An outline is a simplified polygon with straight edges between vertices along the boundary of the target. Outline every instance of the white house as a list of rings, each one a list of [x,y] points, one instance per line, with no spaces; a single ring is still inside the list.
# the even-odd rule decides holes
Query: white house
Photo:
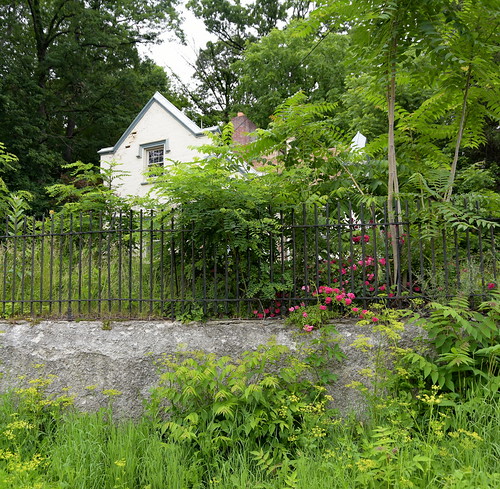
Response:
[[[217,131],[219,127],[201,128],[178,109],[157,91],[126,130],[114,146],[101,149],[99,152],[102,169],[112,162],[119,164],[119,171],[129,172],[123,177],[116,192],[123,196],[129,195],[143,196],[151,189],[146,174],[149,169],[156,166],[168,166],[170,160],[184,162],[191,161],[200,154],[195,150],[190,148],[208,143],[209,139],[205,133]]]

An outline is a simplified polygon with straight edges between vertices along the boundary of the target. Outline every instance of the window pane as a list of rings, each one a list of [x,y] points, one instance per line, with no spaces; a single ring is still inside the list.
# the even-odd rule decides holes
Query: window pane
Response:
[[[152,149],[148,150],[148,166],[163,166],[164,160],[164,149],[162,148],[154,148],[156,149]]]

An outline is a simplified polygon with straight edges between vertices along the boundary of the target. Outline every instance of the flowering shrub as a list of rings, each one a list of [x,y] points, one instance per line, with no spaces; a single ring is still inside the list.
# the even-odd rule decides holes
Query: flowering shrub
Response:
[[[289,315],[287,319],[287,323],[298,327],[306,332],[310,332],[327,324],[330,319],[340,316],[343,310],[348,309],[355,297],[354,293],[327,286],[320,286],[317,292],[312,293],[318,300],[317,304],[307,306],[303,303],[289,308]]]
[[[390,298],[394,295],[390,290],[388,283],[388,277],[385,268],[387,264],[386,258],[380,258],[376,259],[370,255],[357,258],[353,255],[346,259],[342,259],[324,260],[320,265],[319,274],[333,284],[344,288],[348,287],[352,291],[358,295],[367,296],[375,296],[381,293],[386,293]],[[352,239],[360,238],[356,242],[363,240],[368,243],[369,236],[365,234],[365,237],[355,236]]]

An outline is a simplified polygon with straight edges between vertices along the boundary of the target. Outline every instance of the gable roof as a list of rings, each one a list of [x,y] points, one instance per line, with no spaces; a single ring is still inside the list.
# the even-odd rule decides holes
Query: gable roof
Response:
[[[148,111],[153,104],[156,103],[194,135],[198,137],[203,136],[205,132],[214,132],[219,130],[218,126],[214,126],[204,129],[201,128],[181,111],[176,107],[161,94],[157,91],[146,104],[113,147],[104,148],[98,151],[98,154],[107,154],[114,153],[125,140]]]

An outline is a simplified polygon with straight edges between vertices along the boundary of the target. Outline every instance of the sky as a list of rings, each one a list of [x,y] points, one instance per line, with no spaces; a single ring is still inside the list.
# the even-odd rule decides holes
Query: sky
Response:
[[[178,75],[184,84],[189,84],[194,71],[189,64],[195,61],[199,50],[204,47],[209,40],[216,40],[215,36],[209,34],[206,30],[202,20],[198,19],[190,12],[183,9],[182,14],[184,20],[182,27],[186,36],[186,46],[182,45],[170,31],[161,36],[161,44],[156,44],[138,46],[141,55],[146,56],[154,60],[156,64],[166,69],[167,73],[173,72]]]

